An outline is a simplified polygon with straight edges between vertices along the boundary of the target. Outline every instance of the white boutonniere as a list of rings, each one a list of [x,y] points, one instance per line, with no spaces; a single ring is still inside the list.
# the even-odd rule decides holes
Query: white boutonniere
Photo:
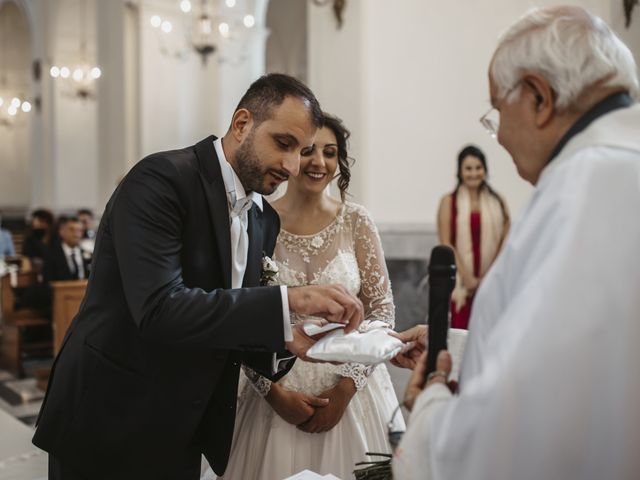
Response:
[[[276,263],[270,257],[263,253],[262,262],[262,268],[260,280],[260,284],[263,286],[276,285],[279,269]]]

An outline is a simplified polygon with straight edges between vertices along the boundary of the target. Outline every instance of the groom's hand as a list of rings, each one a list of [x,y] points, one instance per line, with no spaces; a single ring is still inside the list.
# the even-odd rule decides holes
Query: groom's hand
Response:
[[[350,293],[342,285],[322,285],[315,286],[291,287],[287,289],[290,311],[298,314],[315,316],[324,318],[330,322],[347,324],[345,334],[358,328],[364,317],[364,308],[361,301],[355,296]]]

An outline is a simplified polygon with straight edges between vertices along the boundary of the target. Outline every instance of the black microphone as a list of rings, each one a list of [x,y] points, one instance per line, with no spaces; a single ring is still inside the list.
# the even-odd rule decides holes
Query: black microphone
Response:
[[[456,280],[456,268],[454,251],[449,247],[440,245],[432,249],[428,268],[429,278],[428,341],[428,350],[426,375],[436,370],[436,361],[439,351],[447,349],[447,336],[449,325],[449,313],[451,294],[454,288]]]

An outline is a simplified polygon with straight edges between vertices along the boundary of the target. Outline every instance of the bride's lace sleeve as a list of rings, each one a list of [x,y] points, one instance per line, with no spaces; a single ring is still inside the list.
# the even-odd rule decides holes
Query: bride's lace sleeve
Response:
[[[242,368],[246,376],[253,388],[261,397],[265,397],[269,393],[271,386],[272,382],[268,379],[259,374],[247,366],[243,365]]]
[[[390,328],[394,328],[395,320],[395,309],[391,286],[380,238],[375,224],[367,211],[362,207],[356,206],[353,221],[353,234],[354,248],[358,264],[361,282],[361,288],[359,297],[364,305],[364,320],[382,320],[389,324]],[[352,378],[358,391],[366,386],[367,378],[375,368],[353,363],[341,365],[338,369],[340,376]]]

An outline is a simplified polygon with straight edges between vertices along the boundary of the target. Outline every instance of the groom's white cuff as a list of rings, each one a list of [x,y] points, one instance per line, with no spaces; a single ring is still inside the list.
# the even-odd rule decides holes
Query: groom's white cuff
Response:
[[[290,321],[290,315],[288,299],[287,286],[282,284],[280,287],[281,291],[282,307],[283,314],[284,334],[284,341],[289,342],[293,341],[293,335],[291,326]]]
[[[293,335],[290,320],[290,315],[288,299],[287,286],[282,285],[280,286],[282,303],[284,334],[284,341],[287,342],[293,341]],[[272,373],[275,374],[287,366],[291,359],[295,358],[295,356],[277,359],[277,354],[274,353],[272,359]]]
[[[291,360],[296,358],[294,355],[287,357],[277,359],[277,354],[273,354],[272,367],[272,374],[276,374],[287,367],[291,361]]]

